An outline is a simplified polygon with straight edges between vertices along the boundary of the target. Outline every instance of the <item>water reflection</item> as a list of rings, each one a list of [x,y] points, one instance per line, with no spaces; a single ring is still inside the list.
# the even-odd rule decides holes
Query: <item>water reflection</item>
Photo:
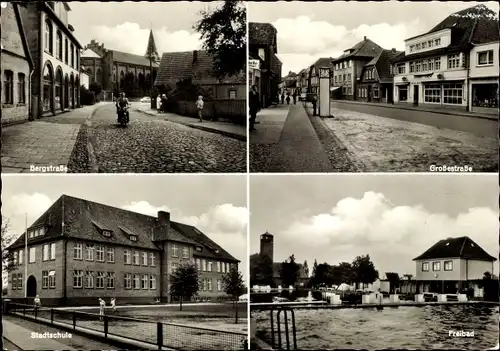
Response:
[[[440,306],[385,308],[379,311],[374,309],[304,310],[296,309],[297,345],[299,349],[333,349],[346,348],[383,349],[459,349],[474,350],[491,348],[497,344],[499,331],[498,322],[499,307],[474,305]],[[256,312],[252,314],[256,321],[259,334],[263,333],[270,341],[270,328],[269,311],[265,312]],[[474,337],[454,337],[449,335],[449,331],[461,331],[474,331]]]

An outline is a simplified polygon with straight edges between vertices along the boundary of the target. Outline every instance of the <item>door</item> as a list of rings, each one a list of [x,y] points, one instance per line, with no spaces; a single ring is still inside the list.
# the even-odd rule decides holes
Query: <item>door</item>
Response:
[[[416,85],[414,87],[414,94],[413,99],[415,107],[416,106],[418,106],[419,98],[419,87],[420,86]]]
[[[35,297],[37,293],[37,284],[36,279],[34,276],[30,276],[27,281],[27,297]]]

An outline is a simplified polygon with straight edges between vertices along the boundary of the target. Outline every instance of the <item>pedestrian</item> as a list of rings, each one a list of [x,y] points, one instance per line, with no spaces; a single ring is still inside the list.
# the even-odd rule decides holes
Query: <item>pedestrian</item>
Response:
[[[199,97],[198,95],[198,100],[196,101],[196,105],[198,113],[198,115],[200,122],[203,122],[203,115],[202,115],[204,104],[203,97],[201,94]]]
[[[251,131],[255,130],[254,126],[255,124],[257,112],[259,111],[260,107],[260,102],[258,89],[256,85],[253,85],[250,92],[249,101],[250,118],[249,120],[250,124],[249,129]]]
[[[290,103],[290,93],[287,93],[287,95],[286,100],[288,106]]]
[[[161,101],[161,108],[162,112],[166,113],[167,111],[167,104],[168,100],[166,94],[162,94]]]
[[[161,105],[162,99],[160,95],[158,95],[156,99],[156,105],[158,114],[159,113],[161,112],[161,107],[162,107]]]
[[[281,96],[281,104],[284,104],[285,96],[284,91]]]
[[[99,308],[100,320],[103,320],[103,317],[105,313],[105,301],[101,298],[99,298]]]
[[[110,300],[110,304],[112,308],[112,311],[115,312],[116,310],[116,299],[114,297]]]
[[[296,102],[296,98],[297,96],[295,90],[293,93],[293,103],[295,106]]]
[[[317,111],[317,95],[315,94],[313,94],[312,98],[313,112],[313,116],[316,116],[317,112],[316,109]]]
[[[41,303],[39,295],[36,295],[35,299],[34,297],[34,305],[35,309],[37,309],[41,307]]]

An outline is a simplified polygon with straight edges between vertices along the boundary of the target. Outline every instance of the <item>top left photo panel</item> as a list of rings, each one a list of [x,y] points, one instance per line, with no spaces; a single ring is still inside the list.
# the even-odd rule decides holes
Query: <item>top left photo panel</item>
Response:
[[[1,157],[2,173],[247,173],[247,94],[246,61],[247,43],[246,22],[247,16],[246,3],[242,1],[189,2],[1,2]]]

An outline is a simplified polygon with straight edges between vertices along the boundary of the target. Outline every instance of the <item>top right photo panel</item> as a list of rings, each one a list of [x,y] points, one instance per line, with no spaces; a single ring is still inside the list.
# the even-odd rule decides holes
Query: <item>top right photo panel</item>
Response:
[[[250,173],[394,172],[498,172],[499,58],[499,2],[383,2],[280,2],[266,3],[248,2],[248,46]]]

